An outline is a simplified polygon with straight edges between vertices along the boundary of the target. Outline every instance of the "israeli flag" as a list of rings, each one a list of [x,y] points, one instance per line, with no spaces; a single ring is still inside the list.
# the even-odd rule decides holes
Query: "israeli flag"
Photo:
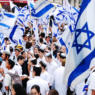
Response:
[[[21,26],[24,26],[25,28],[25,24],[28,19],[30,15],[29,11],[27,7],[28,6],[26,6],[22,8],[19,13],[17,17],[17,24]]]
[[[0,20],[0,42],[2,47],[4,44],[4,37],[9,37],[13,44],[17,44],[20,43],[21,45],[22,36],[24,32],[24,29],[16,25],[15,25],[17,17],[13,14],[8,12],[5,12],[1,14],[3,16],[0,16],[1,17],[3,18]]]
[[[3,27],[8,29],[14,26],[16,20],[16,16],[14,14],[6,12],[2,13],[4,14],[0,14],[0,27]]]
[[[12,11],[14,8],[14,14],[17,16],[19,14],[20,8],[11,1],[9,1],[10,3],[10,7]]]
[[[95,60],[95,0],[83,0],[79,14],[76,25],[74,39],[72,46],[72,48],[71,48],[67,58],[66,65],[65,74],[65,78],[64,82],[68,84],[66,85],[72,89],[70,90],[74,90],[77,84],[85,80],[89,74],[89,69],[90,63],[95,63],[93,60],[94,58]]]
[[[46,15],[51,11],[52,11],[52,10],[54,7],[53,3],[52,5],[48,0],[38,0],[34,7],[35,11],[32,12],[31,15],[32,16],[36,18],[39,18]]]

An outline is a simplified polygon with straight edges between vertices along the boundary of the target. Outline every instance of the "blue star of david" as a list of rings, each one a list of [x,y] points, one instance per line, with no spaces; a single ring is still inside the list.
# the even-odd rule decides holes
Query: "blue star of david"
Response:
[[[79,54],[82,49],[85,48],[91,49],[91,41],[90,41],[94,36],[95,34],[88,29],[88,26],[87,21],[86,24],[81,28],[83,29],[76,29],[75,35],[75,39],[73,43],[72,47],[76,47],[77,54]],[[79,44],[77,40],[81,33],[86,33],[87,34],[87,38],[83,44]]]

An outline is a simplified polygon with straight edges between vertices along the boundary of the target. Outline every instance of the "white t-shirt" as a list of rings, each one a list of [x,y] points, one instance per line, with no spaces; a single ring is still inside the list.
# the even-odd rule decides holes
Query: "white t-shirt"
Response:
[[[59,92],[59,95],[66,95],[66,91],[65,93],[66,90],[66,88],[65,84],[63,84],[64,77],[64,73],[65,67],[61,66],[59,68],[58,67],[54,73],[54,85],[55,89]]]
[[[50,74],[46,71],[44,72],[42,72],[40,76],[43,80],[47,81],[50,86],[51,84],[51,80],[53,80]]]
[[[4,69],[4,73],[7,73],[8,71],[8,69],[6,67],[6,63],[7,62],[3,61],[0,67],[1,69],[2,67]]]
[[[50,63],[45,64],[48,66],[46,68],[48,73],[52,75],[53,75],[55,71],[58,67],[56,62],[54,60]]]
[[[84,80],[83,82],[80,82],[80,83],[76,85],[75,90],[76,95],[85,95],[85,91],[83,91],[85,84]]]
[[[49,90],[48,82],[44,80],[37,76],[33,78],[27,82],[27,93],[29,94],[31,91],[31,87],[34,85],[38,85],[39,86],[41,91],[41,95],[46,95]]]
[[[18,62],[13,68],[14,71],[20,76],[22,76],[22,68],[20,64]]]
[[[88,94],[86,95],[93,95],[91,94],[93,89],[94,91],[95,89],[95,72],[92,72],[92,73],[89,78],[88,83]]]

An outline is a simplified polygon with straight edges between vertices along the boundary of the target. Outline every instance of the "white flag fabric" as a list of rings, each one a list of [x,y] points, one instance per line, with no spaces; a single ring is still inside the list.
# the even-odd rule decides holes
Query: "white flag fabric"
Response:
[[[65,76],[65,80],[64,82],[68,84],[66,85],[72,89],[70,90],[74,90],[77,84],[86,79],[89,74],[89,67],[91,62],[92,64],[92,60],[95,59],[95,0],[83,0],[79,14],[78,19],[76,25],[75,31],[75,35],[71,50],[70,51],[68,55],[66,63]],[[95,63],[94,60],[93,63]]]
[[[6,12],[3,12],[0,17],[1,18],[3,19],[0,19],[0,42],[2,46],[4,42],[4,37],[9,37],[11,41],[15,44],[16,44],[20,43],[21,45],[22,36],[24,32],[24,29],[19,27],[16,25],[15,26],[17,18],[13,13]]]
[[[38,0],[35,5],[34,8],[35,9],[31,12],[31,16],[36,17],[34,18],[39,18],[44,16],[51,12],[54,7],[54,5],[47,0]]]

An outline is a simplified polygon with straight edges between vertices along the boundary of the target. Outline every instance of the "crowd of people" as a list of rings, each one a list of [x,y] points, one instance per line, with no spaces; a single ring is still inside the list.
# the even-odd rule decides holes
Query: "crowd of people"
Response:
[[[66,61],[67,53],[66,47],[64,45],[60,45],[58,40],[54,35],[53,37],[51,26],[52,28],[52,22],[51,20],[49,32],[45,32],[43,29],[43,25],[38,25],[38,39],[36,39],[36,31],[33,31],[33,24],[29,23],[29,27],[25,27],[24,33],[22,37],[23,40],[21,46],[20,44],[14,45],[16,44],[11,43],[10,39],[7,37],[4,38],[4,45],[2,46],[0,46],[0,95],[67,95],[95,95],[95,85],[93,84],[95,81],[95,65],[93,64],[90,65],[90,73],[88,78],[84,81],[79,83],[76,87],[73,92],[71,91],[67,91],[67,94],[66,93],[67,88],[63,81],[64,81],[64,74]],[[59,27],[58,25],[59,34],[61,34],[62,35],[66,29],[67,24],[63,24],[63,22]]]
[[[50,31],[47,35],[45,32],[41,31],[42,30],[42,26],[40,24],[39,29],[39,40],[36,39],[35,34],[32,28],[32,23],[29,27],[25,27],[25,31],[22,37],[23,39],[22,45],[19,44],[17,45],[12,44],[9,38],[7,37],[4,38],[4,45],[0,47],[0,95],[64,95],[64,87],[63,82],[66,57],[66,48],[65,46],[61,46],[58,44],[58,40],[54,37],[52,37],[52,33]],[[62,26],[59,28],[61,33],[65,31],[61,29],[63,27],[64,29],[64,26]]]

